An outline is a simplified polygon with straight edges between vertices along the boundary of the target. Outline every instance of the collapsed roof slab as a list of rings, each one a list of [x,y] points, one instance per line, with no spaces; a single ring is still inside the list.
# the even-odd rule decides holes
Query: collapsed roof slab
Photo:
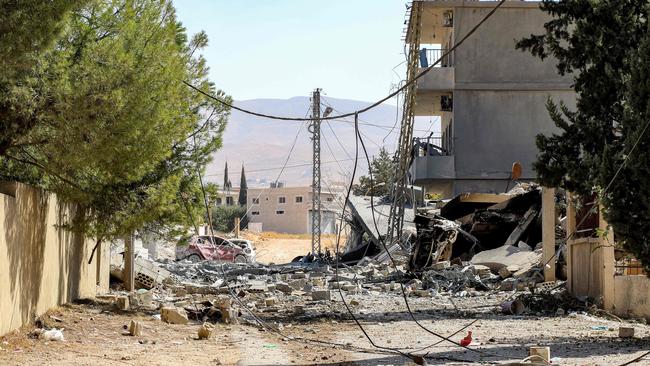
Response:
[[[363,230],[369,235],[372,242],[379,246],[380,244],[379,239],[386,236],[388,229],[388,219],[390,211],[391,202],[381,198],[373,197],[373,201],[371,206],[371,200],[369,196],[350,196],[348,204],[351,210],[352,215],[356,218]],[[412,209],[405,209],[403,229],[410,228],[415,229],[414,218],[414,213]],[[374,221],[373,218],[373,206],[374,208]]]

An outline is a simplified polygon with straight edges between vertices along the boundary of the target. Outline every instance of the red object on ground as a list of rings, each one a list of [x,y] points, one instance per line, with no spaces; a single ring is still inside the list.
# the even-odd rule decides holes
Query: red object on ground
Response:
[[[460,340],[460,345],[465,347],[471,344],[472,340],[472,332],[470,331],[469,330],[467,336]]]

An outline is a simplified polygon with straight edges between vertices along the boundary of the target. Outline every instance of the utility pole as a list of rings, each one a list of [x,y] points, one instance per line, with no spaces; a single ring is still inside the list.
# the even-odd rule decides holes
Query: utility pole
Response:
[[[312,185],[312,211],[311,215],[312,221],[312,255],[317,255],[320,259],[321,249],[321,166],[321,161],[320,108],[320,89],[316,88],[313,92],[312,99],[312,122],[311,127],[313,147],[313,162]]]
[[[405,208],[405,196],[408,183],[407,178],[411,158],[413,143],[413,131],[416,87],[416,83],[411,83],[405,90],[404,94],[401,125],[400,127],[399,144],[397,152],[397,165],[395,180],[392,189],[392,202],[388,220],[387,245],[391,245],[400,239],[402,231]],[[407,64],[407,74],[406,81],[412,81],[417,76],[418,68],[418,61],[420,41],[420,33],[422,1],[413,1],[410,11],[407,36],[406,41],[408,43]]]

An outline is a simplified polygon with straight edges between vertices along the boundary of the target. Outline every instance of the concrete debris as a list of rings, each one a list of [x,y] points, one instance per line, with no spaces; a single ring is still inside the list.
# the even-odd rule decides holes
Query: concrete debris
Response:
[[[198,339],[208,339],[212,337],[214,326],[208,323],[203,323],[199,328],[197,332]]]
[[[63,329],[61,329],[53,328],[48,330],[42,329],[37,329],[34,333],[38,335],[38,338],[47,341],[64,341]]]
[[[541,207],[541,189],[535,185],[525,185],[503,195],[475,193],[466,193],[457,196],[440,209],[427,207],[419,209],[414,219],[416,233],[412,240],[414,244],[410,254],[409,269],[415,273],[429,269],[440,270],[446,268],[446,264],[437,265],[441,262],[466,261],[471,259],[471,263],[487,265],[496,275],[502,267],[514,264],[522,267],[521,276],[527,276],[529,269],[538,265],[537,255],[527,243],[539,243],[541,239],[540,213]],[[500,256],[510,256],[514,251],[532,253],[528,255],[515,255],[502,261]],[[507,278],[516,273],[503,270],[499,275],[503,278]],[[499,248],[506,253],[499,251],[489,252]],[[495,255],[500,258],[494,258],[489,255]]]
[[[493,271],[497,272],[504,267],[520,267],[515,273],[525,273],[534,267],[539,266],[542,256],[541,250],[532,251],[513,246],[501,246],[501,247],[494,249],[481,252],[472,257],[470,262],[476,265],[481,265],[489,267]]]
[[[619,337],[622,338],[632,338],[634,337],[635,329],[632,327],[628,327],[622,326],[620,327],[619,328]]]
[[[184,309],[173,307],[164,307],[160,309],[161,313],[161,317],[162,321],[172,324],[187,324],[189,321],[188,316]]]
[[[128,326],[128,331],[130,335],[135,336],[141,336],[142,334],[142,325],[139,321],[131,320]]]
[[[331,300],[331,292],[328,290],[316,290],[311,293],[312,299],[314,301],[327,301]]]
[[[130,303],[129,298],[128,296],[118,296],[116,299],[116,305],[119,310],[124,311],[128,311],[130,307]]]

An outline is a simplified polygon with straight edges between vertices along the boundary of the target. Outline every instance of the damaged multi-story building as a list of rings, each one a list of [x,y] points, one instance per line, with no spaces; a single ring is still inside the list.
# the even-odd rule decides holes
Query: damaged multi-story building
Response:
[[[503,193],[510,184],[512,164],[518,162],[522,168],[520,181],[534,180],[535,176],[532,166],[537,154],[535,139],[536,134],[551,134],[557,130],[546,108],[546,103],[549,98],[557,102],[563,102],[570,108],[576,104],[570,75],[558,75],[556,60],[550,57],[542,60],[516,48],[517,41],[532,34],[544,34],[544,23],[551,19],[539,9],[540,2],[507,1],[481,27],[481,31],[473,34],[459,47],[451,52],[418,81],[415,99],[415,116],[440,120],[441,135],[415,139],[411,175],[413,184],[424,187],[428,193],[439,193],[446,198],[465,192]],[[489,12],[497,5],[496,1],[452,1],[433,0],[414,3],[412,10],[419,14],[409,15],[408,22],[418,22],[419,26],[408,25],[404,41],[409,45],[418,44],[420,50],[419,65],[420,71],[433,64],[461,39]]]

